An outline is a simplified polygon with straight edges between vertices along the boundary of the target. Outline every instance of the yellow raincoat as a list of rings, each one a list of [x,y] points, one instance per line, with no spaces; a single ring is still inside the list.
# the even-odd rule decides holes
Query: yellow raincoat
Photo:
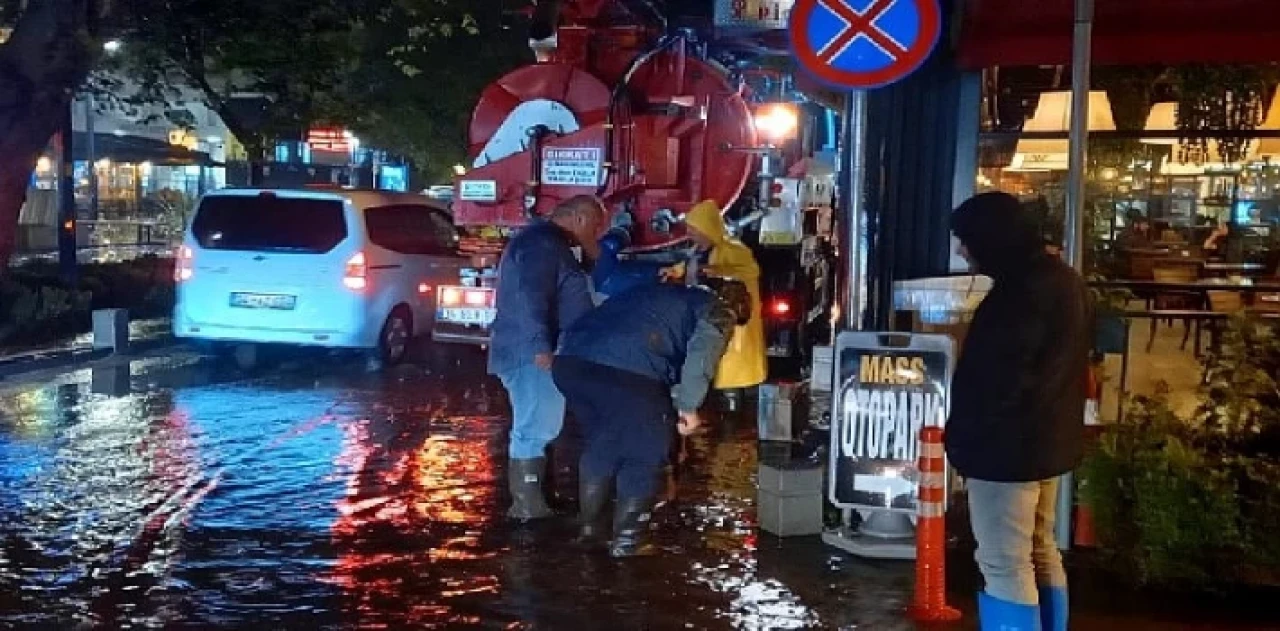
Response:
[[[717,371],[714,387],[718,389],[750,388],[764,382],[767,375],[767,367],[759,283],[760,268],[751,251],[747,246],[729,236],[716,202],[704,201],[691,208],[685,219],[685,223],[711,239],[714,244],[709,254],[708,266],[701,271],[706,275],[730,278],[744,282],[752,297],[753,306],[751,318],[747,324],[736,329]]]

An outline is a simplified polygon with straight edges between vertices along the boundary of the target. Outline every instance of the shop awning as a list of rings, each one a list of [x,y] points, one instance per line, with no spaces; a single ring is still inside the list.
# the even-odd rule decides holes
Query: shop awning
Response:
[[[114,134],[95,133],[92,160],[97,161],[105,158],[118,163],[135,163],[149,162],[156,166],[217,166],[208,154],[204,152],[194,151],[159,140],[134,136],[118,136]],[[72,153],[76,161],[85,161],[90,159],[88,142],[89,136],[86,132],[76,132],[73,136]]]
[[[1172,65],[1194,63],[1259,63],[1280,61],[1280,0],[1095,0],[1095,18],[1093,38],[1093,63],[1101,65]],[[1074,0],[965,0],[958,49],[960,66],[974,70],[992,66],[1068,65],[1071,61]]]

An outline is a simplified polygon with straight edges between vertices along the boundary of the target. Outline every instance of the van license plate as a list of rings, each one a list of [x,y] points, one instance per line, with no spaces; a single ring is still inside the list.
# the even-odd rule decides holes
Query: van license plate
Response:
[[[296,305],[296,296],[291,295],[273,294],[239,293],[232,293],[230,297],[230,306],[238,308],[283,310],[293,310]]]
[[[437,317],[439,321],[456,324],[488,326],[492,323],[496,314],[496,310],[491,308],[442,308],[438,310]]]

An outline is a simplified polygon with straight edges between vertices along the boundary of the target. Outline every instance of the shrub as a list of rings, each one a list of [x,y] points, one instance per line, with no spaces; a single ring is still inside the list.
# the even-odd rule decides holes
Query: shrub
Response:
[[[172,261],[153,257],[145,257],[128,262],[86,265],[80,266],[78,282],[73,286],[61,281],[54,265],[39,263],[12,269],[6,277],[0,279],[0,347],[25,346],[48,342],[87,331],[91,325],[91,314],[94,309],[115,308],[128,309],[132,318],[153,318],[167,316],[171,311],[173,303]]]
[[[1089,453],[1082,468],[1083,491],[1093,510],[1104,548],[1117,566],[1140,582],[1178,587],[1201,587],[1232,582],[1280,584],[1280,498],[1280,393],[1275,382],[1280,361],[1280,342],[1272,328],[1244,318],[1232,324],[1206,365],[1205,401],[1192,419],[1178,418],[1163,395],[1134,399],[1120,422],[1105,428],[1098,448]]]

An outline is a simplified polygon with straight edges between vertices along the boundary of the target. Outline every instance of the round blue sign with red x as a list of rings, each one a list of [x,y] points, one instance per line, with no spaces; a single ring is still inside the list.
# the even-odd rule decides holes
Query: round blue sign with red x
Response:
[[[938,41],[941,29],[941,14],[937,0],[796,0],[791,11],[789,29],[792,50],[803,67],[824,83],[850,89],[865,89],[883,86],[902,79],[920,66],[929,55]]]

